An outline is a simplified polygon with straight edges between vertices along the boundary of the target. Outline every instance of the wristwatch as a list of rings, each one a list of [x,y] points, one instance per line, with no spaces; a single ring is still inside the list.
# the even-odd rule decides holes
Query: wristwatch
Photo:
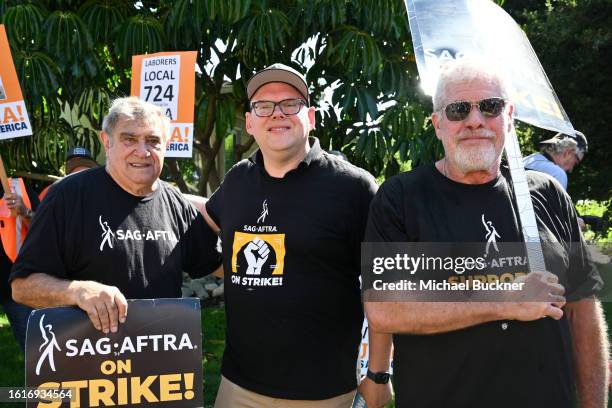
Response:
[[[377,372],[375,373],[369,370],[368,369],[366,376],[377,384],[386,384],[389,382],[391,374],[387,372]]]

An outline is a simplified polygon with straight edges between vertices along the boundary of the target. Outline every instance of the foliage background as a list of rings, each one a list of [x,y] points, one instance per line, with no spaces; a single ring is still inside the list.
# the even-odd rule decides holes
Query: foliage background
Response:
[[[606,208],[602,215],[605,220],[603,236],[610,235],[612,186],[612,169],[610,158],[612,151],[612,140],[608,129],[612,114],[612,71],[610,64],[612,53],[612,0],[595,0],[541,1],[518,0],[509,2],[507,11],[522,25],[556,92],[575,128],[585,133],[589,142],[589,152],[581,165],[577,166],[569,178],[568,190],[573,200],[593,199],[602,202]],[[534,127],[530,136],[530,148],[535,148],[533,142],[549,137],[551,133]]]
[[[377,174],[395,174],[399,168],[398,160],[419,163],[439,154],[426,117],[426,100],[418,93],[417,80],[404,4],[397,0],[363,1],[323,0],[269,1],[261,0],[144,1],[140,4],[124,0],[89,0],[25,1],[0,0],[0,19],[6,26],[15,61],[35,131],[34,138],[24,138],[1,145],[11,170],[58,174],[66,147],[78,142],[98,153],[101,148],[96,136],[103,114],[112,98],[129,93],[131,56],[148,52],[176,50],[199,50],[198,64],[202,71],[196,80],[195,129],[195,156],[193,160],[168,160],[164,177],[177,183],[182,190],[203,194],[216,188],[220,182],[219,150],[230,137],[230,163],[239,160],[254,142],[251,138],[243,137],[238,120],[245,115],[245,79],[271,63],[282,62],[308,72],[312,98],[318,104],[332,85],[336,88],[330,105],[323,106],[317,113],[320,125],[315,132],[325,147],[344,151],[351,160]],[[384,113],[379,110],[380,104],[391,101],[396,105]]]
[[[432,103],[421,93],[403,0],[167,0],[134,2],[126,0],[0,0],[0,21],[6,26],[15,62],[34,128],[35,136],[0,142],[9,173],[26,171],[45,174],[61,174],[65,150],[76,144],[87,146],[97,155],[101,152],[98,134],[102,117],[112,98],[129,94],[132,55],[169,50],[198,50],[198,64],[202,71],[196,79],[195,130],[195,154],[193,159],[168,159],[162,177],[175,182],[182,190],[207,195],[219,185],[223,170],[243,157],[255,143],[241,128],[245,107],[245,78],[273,62],[282,62],[307,72],[319,125],[315,132],[324,147],[343,151],[353,163],[365,168],[381,179],[440,157],[441,149],[428,119]],[[524,27],[573,124],[590,138],[590,153],[570,178],[570,192],[575,200],[588,198],[606,203],[605,217],[610,218],[610,156],[612,145],[606,126],[611,114],[612,78],[608,64],[611,59],[612,0],[497,1]],[[549,132],[521,124],[518,128],[525,154],[535,150],[538,141],[553,135]]]
[[[244,136],[240,121],[246,107],[245,78],[273,62],[282,62],[307,72],[313,102],[318,106],[316,135],[325,147],[343,151],[352,162],[369,170],[381,180],[396,173],[439,158],[442,152],[429,123],[430,101],[419,90],[417,73],[403,0],[168,0],[135,2],[124,0],[0,0],[0,22],[6,26],[14,60],[34,129],[34,136],[0,142],[0,151],[10,174],[27,172],[62,175],[65,151],[76,144],[90,148],[97,157],[102,152],[98,137],[102,117],[112,98],[129,94],[132,55],[170,50],[199,50],[198,63],[203,73],[197,76],[195,114],[195,155],[193,159],[167,159],[162,177],[175,183],[183,190],[205,195],[216,188],[221,178],[222,161],[226,169],[253,148],[253,139]],[[600,202],[593,207],[611,224],[611,166],[612,144],[607,123],[612,117],[612,77],[609,64],[612,59],[612,0],[496,0],[522,25],[573,124],[589,137],[589,155],[571,176],[569,190],[575,200],[588,199]],[[22,385],[23,362],[4,319],[0,314],[0,385]],[[205,333],[212,333],[206,344],[207,381],[218,379],[218,362],[223,346],[222,312],[211,311],[211,320],[204,319]],[[519,123],[518,131],[525,154],[535,151],[538,141],[553,135],[549,132]],[[608,317],[612,314],[611,303],[605,304]]]

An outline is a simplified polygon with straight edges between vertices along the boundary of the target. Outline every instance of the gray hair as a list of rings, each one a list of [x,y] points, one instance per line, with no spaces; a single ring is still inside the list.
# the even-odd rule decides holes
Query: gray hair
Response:
[[[505,78],[502,68],[496,63],[489,60],[482,60],[470,58],[461,58],[463,59],[453,60],[445,64],[440,68],[440,72],[433,97],[433,106],[434,112],[441,112],[448,103],[453,102],[447,100],[447,92],[450,87],[457,84],[468,83],[475,81],[481,81],[494,84],[499,87],[501,95],[498,95],[508,102],[510,95],[509,86]]]
[[[578,153],[578,145],[576,141],[571,137],[567,137],[560,139],[554,143],[547,143],[542,145],[542,151],[552,155],[563,154],[566,150],[570,150],[570,149],[574,152]]]
[[[164,129],[164,136],[170,122],[168,117],[164,113],[163,109],[157,106],[133,96],[129,97],[116,98],[112,103],[108,113],[103,120],[102,126],[102,130],[111,137],[116,126],[120,119],[134,120],[141,121],[145,123],[150,123],[156,119],[159,119]]]

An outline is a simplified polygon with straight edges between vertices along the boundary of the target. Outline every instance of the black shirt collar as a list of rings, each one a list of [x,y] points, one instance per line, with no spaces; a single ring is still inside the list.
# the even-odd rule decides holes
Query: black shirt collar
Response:
[[[288,174],[298,169],[310,167],[311,163],[316,162],[322,158],[323,154],[323,150],[321,149],[319,140],[315,137],[308,137],[310,148],[308,152],[300,163],[299,163],[297,168],[287,173]],[[257,166],[264,169],[264,158],[259,148],[248,159]]]

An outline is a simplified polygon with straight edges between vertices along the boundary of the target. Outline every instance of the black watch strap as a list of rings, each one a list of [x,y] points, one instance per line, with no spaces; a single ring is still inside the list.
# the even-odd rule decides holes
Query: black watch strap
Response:
[[[387,372],[376,372],[376,373],[369,370],[368,369],[366,376],[373,381],[378,384],[386,384],[389,382],[390,378],[390,374]]]

